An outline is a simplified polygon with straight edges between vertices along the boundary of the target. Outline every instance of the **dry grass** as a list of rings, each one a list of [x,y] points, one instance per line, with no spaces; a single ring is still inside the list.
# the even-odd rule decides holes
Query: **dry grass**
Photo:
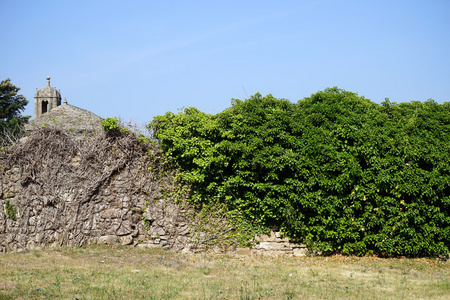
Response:
[[[450,262],[444,262],[428,259],[382,259],[371,257],[362,258],[335,256],[331,257],[273,258],[256,256],[200,255],[185,255],[155,250],[144,250],[122,247],[91,246],[91,247],[73,249],[65,248],[0,255],[0,299],[321,299],[448,299],[450,292]]]

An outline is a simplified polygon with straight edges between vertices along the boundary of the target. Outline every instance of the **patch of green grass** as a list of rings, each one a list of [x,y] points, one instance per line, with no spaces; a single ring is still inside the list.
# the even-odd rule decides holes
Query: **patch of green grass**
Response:
[[[243,256],[195,254],[176,254],[157,249],[142,250],[133,248],[101,246],[97,245],[84,248],[61,248],[39,251],[35,250],[24,253],[9,253],[0,255],[0,299],[47,299],[51,298],[78,299],[319,299],[386,299],[422,298],[445,299],[450,293],[450,263],[427,259],[382,259],[371,257],[362,258],[337,256],[329,257],[275,258],[256,256]]]

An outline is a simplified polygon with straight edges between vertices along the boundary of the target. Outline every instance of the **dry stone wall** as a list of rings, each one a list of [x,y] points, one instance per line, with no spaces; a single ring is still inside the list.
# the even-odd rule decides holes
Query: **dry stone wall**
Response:
[[[47,127],[33,131],[19,143],[5,149],[0,156],[0,215],[0,252],[18,251],[49,246],[80,246],[95,243],[128,245],[143,248],[160,248],[181,251],[204,251],[210,249],[201,241],[209,241],[220,236],[230,226],[225,219],[211,219],[211,224],[201,228],[216,227],[210,232],[197,232],[199,220],[191,207],[179,205],[172,195],[177,195],[173,172],[165,170],[161,161],[162,154],[157,146],[139,142],[134,134],[109,133],[94,131],[80,136],[54,127]],[[290,243],[277,232],[255,238],[256,245],[251,248],[238,248],[235,253],[242,254],[295,255],[306,255],[306,248],[302,245]],[[218,252],[228,251],[228,248],[217,245],[211,249]]]
[[[272,230],[269,234],[265,234],[255,237],[256,244],[253,248],[253,252],[257,254],[264,254],[274,256],[304,256],[309,254],[309,253],[305,244],[295,243],[290,242],[288,238],[281,236],[280,232]]]
[[[0,213],[0,251],[4,252],[53,245],[79,246],[92,243],[135,245],[142,244],[169,249],[183,249],[188,243],[189,225],[190,215],[187,209],[180,206],[168,195],[173,187],[173,175],[162,169],[158,161],[161,154],[156,147],[138,142],[133,135],[125,135],[109,136],[97,133],[91,136],[73,136],[55,128],[46,128],[33,133],[22,142],[9,148],[1,160],[0,190],[2,209]]]

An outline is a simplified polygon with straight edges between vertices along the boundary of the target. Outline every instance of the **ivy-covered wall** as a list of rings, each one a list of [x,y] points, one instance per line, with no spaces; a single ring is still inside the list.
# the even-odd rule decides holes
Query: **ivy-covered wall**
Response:
[[[335,88],[329,88],[296,102],[257,94],[244,101],[235,99],[230,107],[217,115],[210,115],[193,108],[187,108],[177,114],[171,113],[156,117],[149,126],[165,152],[168,162],[180,170],[179,180],[192,187],[191,202],[206,207],[222,206],[243,230],[261,232],[271,229],[279,229],[290,238],[324,253],[337,253],[363,255],[372,254],[383,256],[436,256],[450,253],[450,103],[439,104],[432,100],[397,104],[388,100],[377,104],[354,93]]]

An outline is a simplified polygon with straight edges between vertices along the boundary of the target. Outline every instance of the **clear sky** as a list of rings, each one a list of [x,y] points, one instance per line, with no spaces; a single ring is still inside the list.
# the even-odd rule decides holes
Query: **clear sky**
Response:
[[[91,0],[64,1],[48,0],[0,0],[1,19],[0,80],[10,78],[30,102],[23,114],[34,115],[34,90],[46,86],[46,76],[51,76],[51,85],[59,89],[70,104],[89,110],[103,117],[116,116],[139,123],[150,122],[154,116],[183,107],[196,107],[205,112],[215,114],[230,106],[230,98],[244,99],[257,92],[296,101],[328,87],[337,86],[379,103],[387,97],[396,102],[423,101],[432,98],[440,103],[450,101],[450,0],[373,0],[341,1],[325,0],[285,1],[265,0],[253,1],[239,0],[215,1]]]

